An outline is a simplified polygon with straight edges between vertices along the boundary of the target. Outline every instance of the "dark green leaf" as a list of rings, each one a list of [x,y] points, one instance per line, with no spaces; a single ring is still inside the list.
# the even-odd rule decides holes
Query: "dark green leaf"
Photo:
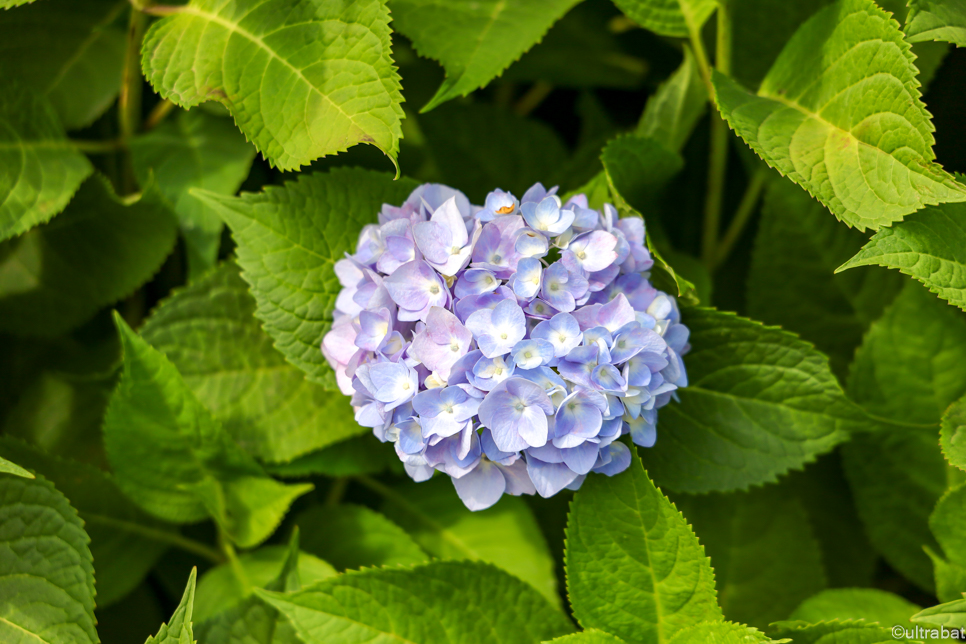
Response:
[[[700,34],[702,25],[715,10],[715,0],[615,0],[615,4],[630,18],[643,27],[664,36],[687,37],[693,33]]]
[[[630,643],[661,644],[670,641],[675,634],[698,622],[722,620],[722,613],[716,602],[714,573],[702,547],[684,518],[653,484],[635,456],[628,471],[613,477],[590,475],[572,502],[567,528],[565,561],[569,596],[575,617],[584,628],[597,628],[616,635]]]
[[[98,176],[85,183],[65,211],[54,220],[0,246],[0,331],[29,335],[53,336],[62,333],[89,319],[99,309],[129,295],[158,270],[174,245],[176,234],[176,222],[161,204],[155,189],[149,185],[141,198],[133,202],[116,196],[106,180]]]
[[[966,2],[962,0],[909,0],[909,11],[905,27],[906,34],[910,42],[918,42],[930,40],[946,41],[954,44],[959,47],[966,46]]]
[[[669,78],[660,85],[654,95],[649,98],[635,132],[639,136],[652,138],[671,151],[680,152],[690,137],[698,121],[705,114],[708,97],[706,88],[701,78],[697,63],[689,47],[685,46],[683,63]]]
[[[410,569],[376,569],[348,573],[289,594],[256,591],[259,596],[283,613],[293,624],[300,638],[307,644],[329,644],[336,639],[343,642],[458,642],[462,644],[527,644],[547,640],[574,630],[563,614],[551,606],[533,588],[491,565],[478,562],[435,562]]]
[[[945,602],[960,597],[966,590],[966,485],[961,485],[946,492],[936,504],[929,518],[929,527],[942,551],[933,552],[930,548],[930,555],[936,568],[936,576],[937,596]]]
[[[300,175],[297,181],[278,187],[269,187],[263,193],[229,197],[207,193],[196,193],[226,220],[238,245],[238,261],[257,303],[256,315],[262,320],[264,327],[287,360],[307,373],[309,379],[335,389],[334,374],[320,351],[321,340],[331,324],[335,300],[341,288],[332,266],[348,252],[354,252],[362,225],[376,222],[382,203],[401,204],[417,184],[405,179],[394,182],[389,175],[356,169],[337,169],[325,174]]]
[[[953,403],[943,416],[941,426],[941,447],[946,458],[951,464],[966,471],[966,396]]]
[[[142,337],[171,360],[195,395],[224,426],[241,447],[260,460],[271,462],[284,462],[368,430],[355,422],[348,398],[338,392],[330,392],[307,380],[302,372],[285,361],[254,316],[256,305],[234,262],[226,262],[196,282],[177,292],[154,311],[141,331]]]
[[[389,449],[369,432],[360,436],[339,442],[329,447],[307,454],[288,463],[270,465],[266,466],[272,474],[284,477],[301,477],[319,474],[334,477],[379,473],[391,469],[402,474],[402,465],[394,451]]]

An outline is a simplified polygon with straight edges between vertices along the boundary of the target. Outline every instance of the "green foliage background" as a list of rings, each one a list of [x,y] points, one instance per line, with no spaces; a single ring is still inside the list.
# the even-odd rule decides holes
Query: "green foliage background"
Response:
[[[0,642],[16,644],[255,644],[559,642],[563,644],[866,643],[895,641],[892,626],[966,628],[966,280],[966,127],[962,118],[966,60],[965,0],[676,0],[0,0]],[[478,203],[497,186],[519,195],[536,180],[645,219],[655,284],[677,296],[691,334],[688,387],[661,413],[656,446],[637,450],[629,470],[612,478],[592,474],[580,490],[549,499],[508,497],[478,514],[467,511],[444,476],[418,485],[405,478],[392,450],[358,426],[319,349],[340,287],[332,269],[384,203],[399,204],[420,182],[447,182]]]

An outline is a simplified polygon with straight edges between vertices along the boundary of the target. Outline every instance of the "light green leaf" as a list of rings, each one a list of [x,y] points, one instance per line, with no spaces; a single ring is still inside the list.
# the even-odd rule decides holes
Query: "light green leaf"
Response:
[[[608,28],[614,12],[609,3],[593,3],[583,2],[577,4],[549,30],[541,42],[527,52],[504,72],[501,78],[506,82],[530,83],[542,81],[554,86],[580,89],[607,88],[634,90],[639,88],[649,69],[649,62],[622,48],[619,36]]]
[[[772,485],[742,493],[674,497],[675,504],[688,520],[710,559],[715,572],[719,603],[726,619],[763,628],[769,624],[785,617],[803,600],[824,588],[827,583],[819,544],[813,534],[806,511],[787,486]]]
[[[842,261],[856,252],[866,240],[867,236],[843,226],[828,215],[824,207],[788,181],[775,180],[766,185],[759,227],[752,256],[752,266],[749,272],[747,298],[748,311],[751,316],[768,324],[775,324],[798,334],[828,356],[833,372],[843,379],[866,330],[898,292],[905,280],[897,274],[879,269],[866,269],[840,275],[832,274]]]
[[[586,630],[554,639],[544,644],[620,644],[624,641],[603,631],[592,629]]]
[[[290,558],[289,546],[271,545],[241,555],[238,561],[239,571],[230,563],[222,564],[206,572],[201,578],[198,585],[195,613],[197,622],[206,621],[227,610],[237,606],[253,594],[254,588],[266,588],[284,572],[286,563]],[[297,559],[298,577],[302,585],[309,585],[337,574],[334,568],[326,562],[310,554],[299,552]]]
[[[302,477],[319,474],[331,477],[352,476],[362,474],[373,474],[391,470],[403,473],[402,465],[394,451],[385,449],[385,445],[379,441],[370,432],[305,455],[287,463],[266,465],[267,469],[274,475],[285,477]],[[333,396],[340,395],[333,392]]]
[[[705,622],[680,632],[670,640],[671,644],[748,644],[769,643],[773,641],[757,630],[743,625],[730,622]],[[789,640],[781,640],[782,643]]]
[[[355,422],[348,398],[339,392],[329,392],[306,379],[302,371],[287,363],[254,317],[256,305],[235,263],[229,261],[169,298],[156,309],[141,330],[142,337],[171,360],[195,395],[232,436],[241,447],[261,461],[284,462],[368,430]]]
[[[82,183],[94,171],[90,162],[67,141],[63,128],[49,101],[34,94],[18,84],[6,83],[0,99],[0,241],[22,234],[34,226],[48,221],[63,210]]]
[[[49,455],[10,437],[1,437],[0,442],[0,455],[13,459],[46,477],[68,496],[84,522],[90,541],[90,549],[96,564],[97,578],[97,606],[101,609],[123,598],[139,584],[171,544],[180,538],[173,527],[159,522],[142,511],[122,494],[111,477],[96,467]]]
[[[589,476],[572,502],[567,526],[565,562],[569,597],[574,614],[582,627],[605,630],[631,643],[664,644],[680,631],[698,622],[722,620],[722,613],[716,602],[714,573],[702,547],[681,514],[654,485],[635,455],[628,471],[613,477]]]
[[[954,601],[961,597],[966,587],[966,566],[961,566],[945,559],[942,555],[927,547],[926,551],[932,561],[934,568],[933,572],[935,580],[936,596],[941,601]]]
[[[966,471],[966,396],[952,404],[943,416],[941,423],[940,442],[942,450],[947,460],[953,465]]]
[[[448,477],[436,477],[423,483],[395,483],[385,496],[386,500],[381,509],[388,518],[408,532],[419,546],[432,556],[444,559],[472,559],[491,563],[530,584],[555,607],[560,603],[553,559],[533,514],[522,498],[506,495],[491,509],[473,512],[468,510],[458,498]]]
[[[337,169],[325,174],[300,175],[296,181],[279,187],[269,187],[263,193],[229,197],[206,193],[194,193],[217,211],[230,227],[237,245],[238,262],[257,302],[256,314],[275,343],[275,347],[294,365],[307,373],[309,379],[335,389],[334,374],[320,351],[321,340],[331,324],[334,304],[341,287],[334,272],[334,263],[356,249],[359,233],[365,224],[374,223],[383,203],[400,205],[418,184],[408,179],[393,182],[390,175],[357,169]]]
[[[953,304],[966,310],[966,204],[946,204],[936,207],[928,207],[907,217],[890,227],[880,229],[858,253],[838,268],[837,272],[859,266],[878,265],[893,268],[920,281],[931,291]]]
[[[217,259],[223,223],[213,209],[188,193],[191,188],[199,188],[222,194],[234,194],[248,175],[256,151],[234,127],[228,119],[216,117],[201,110],[179,113],[148,132],[133,138],[130,147],[132,161],[139,180],[145,184],[153,172],[165,204],[178,216],[187,251],[189,281],[195,279],[212,267]]]
[[[66,129],[78,129],[90,124],[107,109],[117,96],[121,85],[126,33],[118,19],[131,6],[122,0],[46,0],[41,3],[15,11],[0,12],[0,67],[5,75],[17,77],[31,91],[48,98]]]
[[[192,568],[184,594],[178,606],[169,621],[163,624],[156,635],[148,637],[145,644],[194,644],[194,637],[192,627],[193,607],[195,596],[196,569]]]
[[[791,614],[788,619],[813,623],[836,620],[844,621],[861,619],[888,627],[898,624],[908,624],[911,616],[921,608],[896,594],[873,588],[837,588],[825,590],[805,600]]]
[[[0,457],[0,473],[5,474],[9,474],[25,478],[32,479],[36,477],[31,472],[10,461]]]
[[[713,79],[718,107],[733,129],[769,164],[820,200],[841,220],[862,230],[888,225],[929,204],[966,200],[966,189],[934,162],[932,123],[920,96],[914,57],[897,23],[871,0],[841,0],[817,13],[797,31],[761,84],[757,97],[716,71]]]
[[[415,48],[422,55],[439,61],[446,70],[446,79],[433,97],[420,111],[426,112],[453,98],[464,96],[489,83],[541,39],[553,23],[560,19],[578,0],[483,0],[471,2],[441,2],[437,0],[391,0],[393,27],[412,41]]]
[[[639,136],[653,138],[670,150],[680,152],[690,137],[698,121],[705,114],[708,97],[706,88],[701,78],[697,63],[689,47],[684,45],[684,59],[678,69],[658,87],[657,91],[649,98],[635,132]]]
[[[127,296],[152,277],[162,264],[174,245],[177,224],[160,202],[153,187],[148,185],[142,197],[134,201],[118,198],[104,178],[97,176],[84,183],[64,213],[54,220],[0,246],[0,331],[28,335],[54,336],[67,331],[92,317],[100,308]]]
[[[912,621],[922,624],[926,624],[934,626],[942,626],[954,629],[966,629],[966,599],[960,599],[955,601],[942,604],[925,609],[921,611],[912,617]]]
[[[811,624],[795,621],[777,622],[772,625],[774,635],[780,637],[789,637],[787,641],[796,644],[887,644],[897,641],[892,634],[892,628],[868,623],[862,621],[852,622],[847,622],[836,621]]]
[[[643,27],[661,35],[676,37],[687,37],[692,33],[700,34],[702,26],[715,9],[716,0],[615,0],[615,4],[630,18]]]
[[[960,485],[945,493],[936,504],[929,518],[929,526],[942,551],[929,553],[936,567],[937,596],[942,600],[947,601],[966,591],[966,573],[966,498],[966,485]]]
[[[403,115],[399,80],[391,56],[389,13],[384,0],[233,0],[193,0],[172,15],[154,24],[145,37],[142,52],[143,72],[154,88],[165,98],[186,109],[212,99],[226,105],[241,130],[272,164],[283,170],[294,170],[320,157],[344,151],[359,142],[374,144],[396,164]]]
[[[0,9],[9,9],[18,6],[31,3],[36,0],[0,0]]]
[[[952,42],[959,47],[966,46],[966,0],[909,0],[909,11],[906,22],[905,29],[907,37],[910,42],[919,42],[932,40]]]
[[[518,644],[538,642],[572,631],[573,627],[562,613],[552,607],[533,588],[491,565],[478,562],[444,562],[423,565],[410,569],[372,569],[360,572],[349,572],[294,593],[285,594],[258,590],[256,594],[288,617],[304,644],[328,644],[336,639],[343,642],[369,642],[376,644],[395,642],[458,642],[462,644]]]
[[[0,480],[0,531],[5,542],[0,555],[0,641],[11,644],[95,644],[99,642],[94,625],[94,574],[87,536],[82,523],[66,498],[41,476],[34,479],[2,476]]]
[[[539,181],[550,187],[569,154],[558,134],[549,126],[537,120],[525,118],[491,105],[479,104],[458,105],[454,104],[420,117],[419,122],[442,181],[461,190],[475,203],[483,203],[486,195],[498,186],[520,197],[530,186]]]
[[[850,430],[868,427],[864,413],[849,402],[830,371],[826,357],[790,333],[715,309],[685,308],[682,321],[690,328],[691,352],[686,356],[689,386],[678,391],[680,403],[673,402],[660,410],[656,446],[641,451],[642,459],[656,482],[678,492],[698,493],[737,490],[771,481],[791,469],[797,469],[846,439]]]
[[[109,406],[104,422],[105,447],[119,486],[134,501],[144,509],[161,518],[176,522],[198,521],[210,514],[225,532],[242,547],[256,546],[273,532],[294,499],[311,490],[311,485],[284,485],[268,477],[254,459],[240,449],[191,392],[171,362],[137,335],[115,314],[124,352],[123,374]]]
[[[362,506],[345,504],[336,506],[317,506],[310,508],[296,517],[294,522],[304,534],[303,548],[329,562],[339,571],[369,567],[422,563],[429,560],[428,556],[404,530],[381,514]]]

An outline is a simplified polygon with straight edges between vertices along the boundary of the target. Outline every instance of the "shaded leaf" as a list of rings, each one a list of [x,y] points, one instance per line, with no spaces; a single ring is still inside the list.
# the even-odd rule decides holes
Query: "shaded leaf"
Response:
[[[649,98],[635,132],[639,136],[653,138],[670,150],[680,152],[690,137],[698,121],[705,114],[708,97],[706,88],[701,78],[697,63],[689,47],[684,46],[684,58],[679,68],[665,81],[660,85],[655,93]]]
[[[961,596],[966,590],[966,485],[961,485],[946,492],[935,505],[929,518],[929,526],[940,548],[929,552],[935,566],[937,594],[940,600],[947,601]]]
[[[190,194],[190,188],[199,188],[222,194],[234,194],[248,175],[256,151],[227,119],[213,116],[200,109],[176,114],[153,129],[134,138],[130,143],[131,158],[140,183],[147,183],[153,171],[163,201],[178,217],[187,252],[189,281],[200,276],[216,263],[223,223],[213,209]]]
[[[962,0],[909,0],[909,11],[906,22],[905,29],[907,37],[910,42],[919,42],[931,40],[952,42],[959,47],[966,46],[966,3]]]
[[[792,334],[729,313],[703,308],[686,308],[682,320],[690,329],[691,352],[685,357],[690,385],[678,391],[680,403],[673,402],[660,410],[656,445],[640,453],[654,480],[675,491],[697,493],[735,490],[776,480],[779,475],[802,466],[846,439],[850,430],[868,427],[864,413],[848,401],[829,369],[827,358]]]
[[[843,588],[825,590],[802,602],[791,614],[788,619],[814,623],[835,620],[845,621],[863,619],[870,623],[875,622],[887,627],[897,624],[908,624],[911,616],[921,608],[896,594],[873,588]]]
[[[228,3],[217,0],[195,0],[152,26],[144,40],[141,57],[144,73],[156,91],[179,106],[189,108],[212,99],[226,106],[245,135],[272,164],[283,170],[294,170],[320,157],[344,151],[359,142],[374,144],[396,163],[403,116],[399,80],[391,56],[389,13],[384,0],[239,0]]]
[[[542,38],[549,28],[575,4],[578,0],[482,0],[475,2],[438,2],[434,0],[392,0],[393,27],[412,41],[415,48],[422,55],[439,61],[446,70],[446,79],[433,97],[420,111],[426,112],[453,98],[466,95],[490,82]]]
[[[888,225],[929,204],[966,200],[966,190],[934,162],[932,123],[920,97],[914,57],[896,22],[871,0],[841,0],[817,13],[797,31],[761,84],[756,97],[719,72],[714,73],[717,106],[732,128],[770,165],[814,195],[841,220],[862,230]]]
[[[387,469],[402,473],[402,465],[394,451],[385,449],[385,445],[380,442],[370,432],[335,444],[297,458],[288,463],[266,465],[267,469],[274,475],[285,477],[302,477],[317,474],[334,477],[381,473]]]
[[[563,614],[549,605],[533,588],[491,565],[478,562],[444,562],[426,564],[410,569],[373,569],[360,572],[349,572],[294,593],[255,592],[287,617],[305,644],[327,644],[335,638],[345,642],[443,642],[510,644],[540,642],[574,630]]]
[[[687,38],[691,32],[700,34],[702,25],[715,10],[715,0],[615,0],[615,4],[630,18],[643,27],[661,35]]]
[[[602,629],[632,643],[662,644],[671,640],[675,634],[698,622],[722,620],[722,613],[716,602],[714,573],[702,547],[683,517],[652,482],[635,456],[628,471],[613,477],[590,475],[573,499],[567,525],[565,562],[569,597],[575,616],[582,627]]]
[[[22,234],[34,226],[48,221],[63,210],[82,183],[94,171],[90,162],[67,141],[63,128],[48,100],[37,96],[18,84],[7,83],[0,97],[0,241]]]
[[[505,495],[498,504],[486,510],[473,512],[467,509],[455,493],[448,477],[436,477],[423,483],[402,482],[394,484],[381,509],[386,516],[409,533],[418,545],[432,556],[445,559],[473,559],[491,563],[530,584],[554,606],[560,603],[553,561],[546,542],[530,509],[522,498]]]
[[[121,86],[126,34],[118,19],[131,6],[122,0],[45,0],[41,3],[18,10],[0,13],[0,67],[5,75],[15,76],[30,90],[49,99],[66,129],[78,129],[90,124],[107,109],[117,96]]]
[[[941,423],[940,439],[942,451],[949,462],[960,469],[966,470],[966,396],[952,404],[943,416]]]
[[[231,228],[237,245],[238,261],[257,303],[256,315],[288,361],[308,374],[309,379],[335,390],[334,373],[321,353],[320,342],[331,324],[335,300],[341,289],[333,268],[334,262],[355,250],[359,233],[365,224],[374,223],[383,203],[401,204],[417,184],[410,180],[393,181],[390,175],[357,169],[337,169],[325,174],[300,175],[296,181],[283,186],[269,187],[261,193],[230,197],[206,193],[195,193],[218,212]]]
[[[320,557],[341,571],[359,568],[421,563],[429,560],[428,556],[404,530],[381,514],[362,506],[343,504],[335,506],[317,506],[310,508],[296,517],[294,522],[304,534],[303,549]]]
[[[81,521],[65,497],[47,479],[0,476],[0,532],[5,540],[0,557],[0,641],[13,643],[43,642],[47,644],[95,644],[99,642],[94,625],[94,574],[88,540]]]
[[[157,191],[150,185],[137,201],[119,198],[104,178],[98,176],[86,181],[65,211],[54,220],[0,246],[0,331],[28,335],[53,336],[64,332],[88,320],[101,308],[127,296],[152,277],[162,264],[174,245],[176,233],[175,221],[159,201]]]
[[[243,449],[263,461],[284,462],[368,430],[355,422],[348,398],[339,392],[327,392],[320,386],[307,380],[303,372],[286,362],[254,316],[256,305],[234,262],[229,261],[175,294],[156,308],[141,330],[142,337],[171,360],[195,395],[232,436]]]
[[[119,486],[129,498],[151,514],[173,522],[198,521],[210,515],[229,536],[244,548],[256,545],[273,533],[293,500],[311,489],[312,485],[284,485],[267,476],[254,459],[240,449],[218,423],[194,396],[170,361],[140,338],[115,314],[124,352],[124,370],[107,412],[104,423],[105,447]]]

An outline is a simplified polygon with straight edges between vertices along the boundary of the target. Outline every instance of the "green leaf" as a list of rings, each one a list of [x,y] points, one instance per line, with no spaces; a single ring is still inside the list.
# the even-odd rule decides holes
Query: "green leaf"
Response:
[[[791,638],[786,640],[795,644],[888,644],[896,641],[892,634],[892,628],[866,623],[862,621],[854,622],[845,622],[835,621],[816,624],[809,624],[793,621],[777,622],[772,625],[775,636]]]
[[[408,532],[419,546],[432,556],[444,559],[472,559],[491,563],[530,584],[554,606],[560,604],[553,558],[532,512],[522,498],[505,495],[495,507],[474,512],[467,509],[454,492],[451,481],[444,477],[436,477],[418,484],[407,481],[394,484],[385,496],[386,501],[381,509],[388,518]]]
[[[195,611],[197,622],[205,621],[240,604],[253,593],[255,588],[266,588],[283,573],[286,563],[290,558],[289,546],[271,545],[241,555],[238,559],[238,569],[231,563],[222,564],[206,572],[199,581]],[[326,562],[310,554],[299,552],[297,559],[297,573],[301,583],[307,585],[337,575],[335,569]]]
[[[420,111],[426,112],[453,98],[466,95],[490,82],[542,38],[549,28],[575,4],[578,0],[481,0],[477,2],[444,3],[433,0],[392,0],[393,27],[411,40],[419,54],[439,61],[446,70],[446,78],[434,96]]]
[[[362,474],[376,474],[391,469],[402,474],[402,465],[394,451],[390,450],[370,433],[366,433],[294,459],[292,462],[265,466],[272,474],[284,477],[302,477],[319,474],[331,477],[352,476]]]
[[[214,208],[230,227],[237,245],[238,262],[257,302],[256,314],[275,343],[275,347],[294,365],[307,373],[309,379],[335,389],[334,374],[320,351],[321,340],[331,324],[335,300],[341,288],[333,268],[334,263],[356,249],[359,232],[365,224],[374,223],[383,203],[401,204],[418,184],[408,179],[393,182],[390,175],[357,169],[337,169],[325,174],[299,175],[297,181],[278,187],[270,187],[261,193],[230,197],[195,191],[205,203]]]
[[[679,492],[696,493],[737,490],[776,480],[779,475],[802,466],[846,439],[850,430],[868,427],[864,413],[847,400],[829,368],[827,358],[791,333],[728,313],[705,308],[686,308],[682,319],[690,329],[691,352],[686,356],[689,386],[678,391],[680,401],[660,409],[656,445],[640,453],[655,482]]]
[[[97,568],[97,605],[101,609],[123,598],[141,582],[169,546],[180,538],[173,527],[162,523],[144,513],[123,495],[111,477],[96,467],[45,454],[41,451],[9,437],[1,437],[0,442],[0,455],[13,459],[46,477],[68,496],[82,519],[90,538],[90,549]]]
[[[0,9],[9,9],[18,6],[31,3],[36,0],[0,0]]]
[[[429,560],[428,556],[404,530],[381,514],[362,506],[344,504],[336,506],[315,506],[298,515],[293,522],[304,532],[303,548],[329,562],[339,571],[369,567],[422,563]]]
[[[804,601],[791,614],[788,619],[813,623],[836,620],[844,621],[863,619],[870,623],[876,622],[883,626],[892,626],[896,624],[908,624],[911,616],[921,608],[896,594],[873,588],[838,588],[825,590]]]
[[[373,569],[361,572],[349,572],[294,593],[285,594],[263,591],[255,592],[288,618],[305,644],[328,644],[336,639],[342,642],[442,642],[510,644],[539,642],[572,631],[573,627],[562,613],[552,607],[533,588],[491,565],[477,562],[444,562],[423,565],[410,569]]]
[[[749,315],[768,324],[775,324],[798,334],[828,356],[833,372],[843,379],[866,330],[898,292],[905,280],[897,274],[878,269],[867,269],[839,275],[832,274],[842,261],[856,252],[866,240],[866,236],[835,221],[819,203],[787,181],[771,181],[766,186],[758,232],[754,247],[748,281],[747,302]]]
[[[0,641],[14,644],[40,642],[47,644],[95,644],[99,642],[94,625],[94,581],[92,560],[82,522],[65,497],[43,478],[30,479],[4,476],[0,478],[0,529],[5,543],[0,555]]]
[[[54,220],[0,246],[0,331],[26,335],[52,336],[60,334],[88,320],[101,308],[127,296],[155,274],[173,247],[176,235],[176,223],[159,201],[156,189],[149,185],[141,198],[133,202],[117,197],[104,178],[97,176],[84,183],[65,212]]]
[[[945,493],[936,504],[929,518],[929,526],[945,558],[936,553],[929,553],[936,565],[937,590],[942,590],[937,595],[944,600],[951,596],[956,596],[965,591],[966,587],[963,583],[966,579],[963,573],[966,569],[966,485],[960,485]],[[951,570],[946,571],[941,586],[939,570],[943,568],[943,564]]]
[[[228,107],[242,132],[272,164],[283,170],[294,170],[320,157],[344,151],[359,142],[374,144],[396,164],[403,115],[399,80],[391,56],[389,13],[384,0],[238,0],[228,3],[218,0],[193,0],[172,15],[154,24],[143,40],[142,59],[144,74],[158,93],[180,106],[188,108],[213,99]]]
[[[624,641],[603,631],[594,629],[590,629],[556,638],[545,644],[620,644]]]
[[[966,2],[962,0],[909,0],[909,11],[906,22],[905,29],[907,37],[910,42],[919,42],[932,40],[952,42],[959,47],[966,46]]]
[[[929,204],[966,200],[966,190],[934,162],[932,123],[920,97],[914,57],[897,24],[871,0],[841,0],[817,13],[797,31],[761,84],[757,97],[717,71],[713,77],[718,107],[730,125],[767,163],[814,195],[841,220],[862,230],[891,224]]]
[[[697,63],[689,47],[684,46],[684,58],[679,68],[665,81],[660,85],[655,93],[649,98],[635,132],[639,136],[652,138],[671,151],[680,152],[690,137],[698,121],[704,115],[708,98],[706,88],[701,78]]]
[[[681,514],[654,485],[635,455],[628,471],[613,477],[589,476],[572,502],[566,532],[565,563],[569,596],[574,615],[582,627],[605,630],[631,643],[664,644],[677,633],[698,622],[722,620],[722,613],[716,602],[714,573],[702,547]]]
[[[178,216],[187,251],[189,281],[200,276],[216,263],[224,223],[211,208],[188,193],[191,188],[199,188],[222,194],[234,194],[248,175],[256,151],[234,127],[228,119],[216,117],[201,110],[179,113],[148,132],[134,138],[130,146],[132,162],[139,181],[145,184],[153,172],[165,204]]]
[[[958,629],[962,629],[966,628],[966,599],[960,599],[955,601],[942,604],[922,610],[912,617],[912,621],[922,624],[928,624],[934,626],[944,626],[948,628]]]
[[[961,597],[966,587],[966,566],[961,566],[946,560],[944,557],[927,547],[926,551],[933,563],[936,592],[936,596],[941,601],[954,601]]]
[[[687,37],[692,33],[700,34],[702,26],[715,9],[716,5],[715,0],[615,0],[615,4],[630,18],[643,27],[661,35],[676,37]]]
[[[105,447],[119,486],[139,506],[158,517],[176,522],[196,521],[211,515],[224,531],[243,548],[257,545],[273,532],[294,499],[312,489],[311,485],[284,485],[268,477],[254,459],[240,449],[192,393],[170,361],[136,334],[115,314],[124,352],[123,374],[109,406],[104,422]]]
[[[878,265],[893,268],[922,282],[929,290],[966,311],[966,227],[966,204],[945,204],[938,207],[928,207],[887,228],[881,228],[858,253],[838,268],[837,272],[863,265]]]
[[[621,47],[620,38],[607,27],[615,12],[609,3],[591,3],[583,2],[576,5],[549,30],[541,42],[524,54],[519,61],[509,67],[501,77],[503,81],[525,83],[542,81],[554,86],[580,89],[607,88],[634,90],[639,88],[648,71],[648,62]]]
[[[29,471],[12,462],[0,457],[0,473],[5,474],[9,474],[25,478],[32,479],[36,477]]]
[[[0,13],[0,65],[6,76],[15,76],[31,91],[47,97],[67,129],[77,129],[89,125],[108,108],[117,96],[121,86],[126,34],[118,19],[131,5],[121,0],[46,0],[39,4],[18,10]]]
[[[733,621],[764,628],[770,623],[784,618],[802,601],[825,587],[827,583],[819,544],[813,535],[808,516],[800,501],[793,496],[787,485],[758,488],[746,493],[716,494],[675,498],[675,504],[687,518],[709,557],[714,568],[720,605],[725,617]]]
[[[929,293],[915,282],[908,282],[881,319],[874,323],[857,352],[850,376],[848,390],[854,400],[877,416],[907,423],[937,425],[946,409],[966,392],[966,316]]]
[[[520,196],[533,184],[540,181],[549,187],[549,182],[559,174],[568,152],[559,136],[551,127],[537,120],[525,118],[491,105],[476,104],[458,105],[453,104],[418,118],[442,182],[463,190],[474,203],[483,203],[485,196],[497,186]]]
[[[195,395],[243,449],[263,461],[284,462],[368,430],[356,424],[348,398],[339,392],[329,392],[306,379],[303,372],[287,363],[254,317],[256,305],[235,263],[229,261],[173,295],[156,309],[141,330],[142,337],[171,360]]]
[[[169,621],[161,626],[157,634],[147,638],[145,644],[194,644],[194,637],[192,627],[192,618],[195,595],[196,569],[192,568],[184,594],[178,606]]]
[[[941,448],[947,460],[959,469],[966,470],[966,396],[952,404],[943,416],[941,423],[940,438]]]
[[[0,241],[22,234],[34,226],[48,221],[63,210],[82,183],[94,171],[90,162],[67,141],[63,128],[49,101],[34,94],[18,84],[6,83],[0,99]]]
[[[687,629],[680,632],[670,640],[671,644],[749,644],[768,643],[773,641],[757,630],[743,625],[730,622],[706,622]]]

